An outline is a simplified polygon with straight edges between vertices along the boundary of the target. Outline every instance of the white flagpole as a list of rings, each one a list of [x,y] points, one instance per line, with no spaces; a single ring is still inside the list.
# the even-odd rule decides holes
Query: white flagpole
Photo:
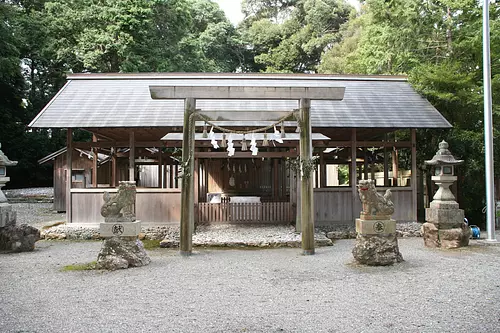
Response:
[[[490,48],[489,10],[489,0],[483,0],[483,66],[484,112],[485,161],[486,202],[487,241],[496,241],[495,234],[495,210],[493,160],[493,135],[492,112],[491,79]]]

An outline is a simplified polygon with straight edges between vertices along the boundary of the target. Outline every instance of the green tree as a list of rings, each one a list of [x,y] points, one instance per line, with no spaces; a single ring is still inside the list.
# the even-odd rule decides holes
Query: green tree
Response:
[[[243,38],[254,54],[254,64],[250,64],[248,68],[261,71],[276,72],[315,72],[322,53],[327,46],[338,41],[341,26],[347,22],[354,9],[343,1],[335,0],[299,0],[292,1],[247,1],[245,12],[247,16],[241,27]]]
[[[474,0],[443,1],[391,0],[367,0],[360,15],[342,29],[342,40],[329,48],[323,55],[319,71],[327,73],[408,74],[411,83],[421,93],[455,126],[450,130],[418,130],[419,165],[435,153],[439,141],[446,139],[457,157],[465,159],[465,165],[458,168],[459,174],[460,203],[472,220],[480,221],[482,217],[481,210],[484,204],[484,156],[483,133],[482,66],[482,9]],[[491,26],[491,59],[497,59],[500,55],[499,22],[500,8],[498,3],[493,3],[490,14]],[[496,120],[499,113],[500,67],[494,60],[492,67],[494,104],[493,113]],[[500,175],[499,147],[495,146],[496,177]],[[494,135],[497,139],[499,125],[495,126]]]

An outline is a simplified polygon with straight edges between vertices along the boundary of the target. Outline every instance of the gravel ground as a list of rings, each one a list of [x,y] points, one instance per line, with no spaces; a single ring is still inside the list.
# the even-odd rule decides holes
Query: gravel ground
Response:
[[[500,247],[473,245],[464,249],[449,251],[425,249],[421,238],[407,238],[398,240],[405,262],[389,267],[364,267],[352,263],[353,240],[338,240],[333,246],[318,248],[315,256],[302,256],[299,249],[286,248],[261,250],[212,250],[198,249],[192,257],[182,257],[173,248],[149,251],[152,261],[149,266],[119,271],[82,271],[62,272],[61,267],[70,264],[91,262],[96,259],[102,242],[40,241],[34,253],[0,254],[0,332],[318,332],[500,332],[500,260]]]

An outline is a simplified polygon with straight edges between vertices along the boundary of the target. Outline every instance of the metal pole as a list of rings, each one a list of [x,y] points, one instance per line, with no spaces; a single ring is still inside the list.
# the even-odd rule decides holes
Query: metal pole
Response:
[[[493,135],[492,112],[491,79],[490,50],[489,8],[489,0],[483,0],[483,68],[484,102],[484,114],[485,158],[485,170],[486,192],[486,206],[487,232],[488,234],[487,241],[496,241],[495,236],[495,208],[494,195],[493,150]]]

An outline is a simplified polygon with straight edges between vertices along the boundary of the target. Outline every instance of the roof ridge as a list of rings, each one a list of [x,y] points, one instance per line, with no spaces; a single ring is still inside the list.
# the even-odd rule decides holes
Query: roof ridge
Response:
[[[134,79],[138,80],[145,79],[197,79],[201,78],[234,79],[271,79],[294,80],[304,79],[305,80],[336,80],[359,81],[408,81],[407,75],[365,75],[343,74],[311,74],[299,73],[295,74],[283,73],[277,73],[273,74],[269,73],[186,73],[178,72],[164,73],[150,72],[148,73],[73,73],[67,75],[68,80],[102,80],[125,79]]]

